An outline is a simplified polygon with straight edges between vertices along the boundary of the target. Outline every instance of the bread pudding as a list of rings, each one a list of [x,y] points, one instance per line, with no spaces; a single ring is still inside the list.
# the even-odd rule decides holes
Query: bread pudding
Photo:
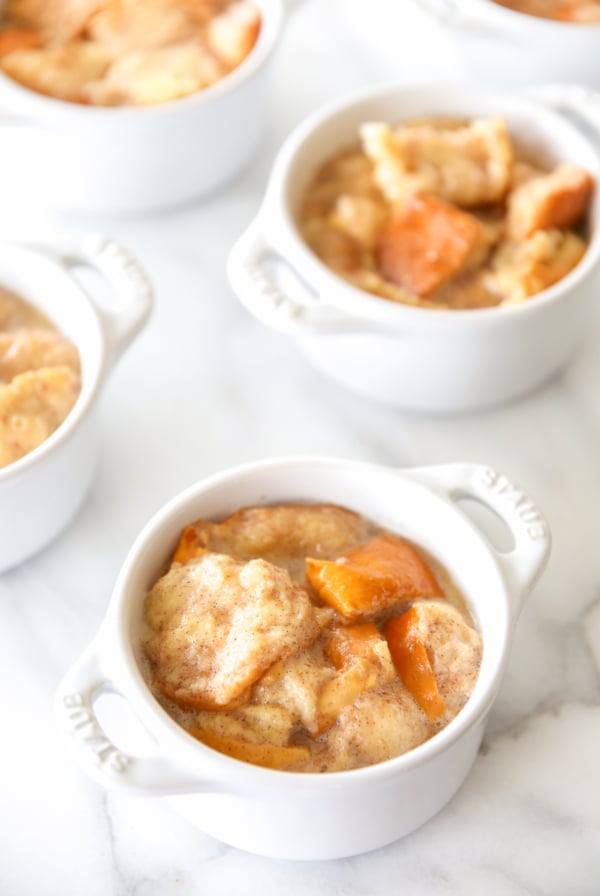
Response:
[[[523,154],[513,141],[503,117],[468,121],[447,119],[420,119],[393,126],[380,122],[365,123],[360,129],[360,145],[340,152],[321,166],[307,188],[299,212],[299,228],[310,248],[331,269],[354,287],[388,300],[431,309],[472,309],[519,304],[564,278],[582,259],[587,249],[586,216],[595,183],[588,171],[569,163],[558,163],[551,170]]]
[[[141,665],[151,689],[169,714],[200,742],[233,758],[274,769],[301,772],[331,772],[358,768],[390,759],[418,746],[446,726],[464,706],[475,684],[481,660],[481,640],[461,594],[441,565],[412,543],[342,506],[317,504],[243,508],[222,522],[196,521],[184,530],[167,569],[146,595],[140,640]]]
[[[7,0],[0,22],[0,66],[5,73],[25,87],[60,100],[98,106],[143,106],[163,103],[193,94],[219,81],[240,65],[252,50],[261,28],[261,13],[249,0]]]
[[[74,406],[80,391],[80,359],[76,347],[58,331],[44,315],[19,296],[0,287],[0,468],[6,467],[27,454],[44,442],[64,421]]]

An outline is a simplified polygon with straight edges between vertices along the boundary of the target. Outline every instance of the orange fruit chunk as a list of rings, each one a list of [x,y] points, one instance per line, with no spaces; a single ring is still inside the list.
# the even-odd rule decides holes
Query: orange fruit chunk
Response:
[[[398,601],[420,597],[444,597],[443,592],[426,562],[408,542],[388,534],[383,534],[341,556],[335,562],[307,558],[306,577],[324,602],[330,605],[345,617],[353,620],[368,617],[394,606]]]
[[[378,659],[377,648],[382,639],[376,626],[373,622],[365,622],[332,630],[326,642],[325,648],[326,656],[337,669],[341,669],[349,663],[358,658],[371,660]]]
[[[253,743],[238,737],[232,737],[194,727],[189,727],[188,732],[207,746],[238,760],[265,767],[280,770],[284,770],[307,761],[310,757],[310,752],[307,747],[299,746],[279,746],[267,743]]]
[[[420,637],[418,625],[418,615],[416,609],[413,607],[400,616],[389,619],[384,628],[384,632],[395,667],[404,686],[425,714],[430,722],[434,722],[446,712],[446,705],[438,689],[435,675],[427,651],[426,645]]]
[[[171,560],[171,564],[176,563],[185,564],[192,559],[202,556],[206,552],[205,548],[200,545],[197,533],[193,525],[189,525],[183,531],[176,549]]]
[[[30,29],[18,27],[8,27],[0,30],[0,58],[1,58],[15,51],[35,49],[39,47],[41,43],[41,39],[37,32]]]

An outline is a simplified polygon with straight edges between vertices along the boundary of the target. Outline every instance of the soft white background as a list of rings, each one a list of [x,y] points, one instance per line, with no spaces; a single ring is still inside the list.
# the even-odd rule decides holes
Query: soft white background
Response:
[[[0,578],[0,896],[187,896],[240,893],[279,894],[493,894],[497,896],[591,896],[600,892],[600,459],[599,332],[595,326],[567,374],[521,404],[478,416],[436,419],[408,416],[364,403],[313,373],[288,340],[259,326],[240,308],[226,283],[224,268],[228,247],[256,211],[276,149],[294,124],[325,99],[381,79],[459,79],[464,75],[440,34],[404,0],[307,0],[293,12],[274,65],[270,128],[251,168],[224,192],[199,205],[140,219],[68,219],[0,205],[1,230],[56,227],[75,232],[101,229],[126,243],[145,265],[156,287],[156,308],[150,323],[115,371],[101,399],[102,453],[98,475],[87,503],[70,529],[40,556]],[[482,461],[509,474],[537,499],[553,529],[555,549],[549,566],[522,616],[507,678],[489,723],[483,750],[464,788],[438,817],[409,838],[373,854],[339,862],[298,865],[260,859],[228,848],[186,825],[163,803],[105,794],[75,767],[54,732],[50,703],[58,680],[94,635],[104,612],[116,574],[133,538],[152,512],[187,484],[229,464],[287,453],[340,455],[402,466],[460,460]],[[406,22],[392,29],[384,24],[392,2],[406,7]]]

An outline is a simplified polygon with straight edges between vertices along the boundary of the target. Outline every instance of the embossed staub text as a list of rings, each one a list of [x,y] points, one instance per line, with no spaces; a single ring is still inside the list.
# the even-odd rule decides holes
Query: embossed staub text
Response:
[[[480,483],[504,501],[509,504],[524,525],[527,535],[533,540],[545,538],[547,534],[545,521],[531,500],[526,494],[503,475],[488,468],[481,468],[478,478]]]
[[[82,695],[77,692],[63,695],[63,706],[72,735],[77,738],[80,743],[94,754],[100,764],[107,767],[115,773],[123,773],[129,766],[131,759],[119,751],[106,737],[99,728],[93,713],[87,706]]]

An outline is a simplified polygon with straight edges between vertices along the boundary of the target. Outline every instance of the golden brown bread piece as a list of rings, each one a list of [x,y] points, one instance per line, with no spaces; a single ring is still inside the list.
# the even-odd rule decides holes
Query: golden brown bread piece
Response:
[[[397,679],[385,686],[376,690],[368,690],[361,693],[353,703],[343,708],[337,724],[326,733],[327,749],[322,759],[322,770],[331,771],[349,769],[384,761],[404,753],[425,741],[433,733],[426,718],[413,699]]]
[[[77,102],[84,102],[84,89],[88,82],[101,77],[107,70],[111,60],[110,56],[104,48],[98,44],[85,41],[75,41],[61,46],[42,47],[38,49],[15,51],[2,59],[3,70],[13,79],[29,89],[66,101]]]
[[[336,202],[333,210],[328,219],[329,226],[344,233],[356,243],[362,250],[371,251],[375,248],[382,228],[388,216],[388,211],[384,203],[368,197],[342,194]]]
[[[63,367],[44,368],[19,374],[8,385],[0,385],[0,468],[12,463],[36,448],[50,436],[66,418],[77,400],[79,392],[79,377],[71,368]]]
[[[23,329],[0,333],[0,381],[9,382],[17,375],[27,371],[46,367],[68,366],[78,375],[80,371],[79,354],[75,346],[58,332],[45,329]]]
[[[82,96],[87,102],[102,106],[129,105],[142,106],[167,102],[189,95],[218,81],[226,73],[216,58],[198,41],[191,40],[173,45],[148,49],[132,50],[116,60],[96,78],[90,80],[82,89]]]
[[[146,598],[144,619],[147,627],[144,648],[151,663],[155,685],[160,692],[184,708],[215,709],[228,707],[244,696],[248,688],[274,663],[308,647],[319,635],[326,618],[322,611],[313,607],[306,592],[292,581],[288,573],[261,559],[240,562],[221,554],[208,553],[184,565],[175,564],[155,585]]]
[[[431,126],[400,126],[393,130],[387,125],[379,123],[365,124],[360,130],[363,150],[375,165],[374,178],[387,200],[400,205],[408,195],[416,191],[429,192],[448,202],[463,207],[470,207],[497,202],[504,198],[509,187],[514,157],[510,138],[505,121],[499,117],[483,120],[476,120],[459,128],[443,128]]]
[[[557,230],[542,231],[538,230],[526,240],[503,242],[491,260],[491,270],[485,276],[485,285],[502,299],[502,304],[512,304],[520,302],[542,291],[560,280],[576,266],[584,255],[587,247],[585,242],[574,233]]]
[[[248,2],[234,2],[221,13],[210,20],[206,28],[205,37],[208,47],[221,62],[231,69],[235,68],[246,58],[252,49],[258,37],[261,25],[261,15],[258,9],[252,4]]]
[[[284,504],[274,507],[250,507],[240,509],[219,524],[204,520],[196,521],[182,533],[179,554],[177,550],[172,561],[183,562],[196,555],[195,550],[206,550],[229,554],[237,559],[260,557],[274,563],[281,562],[282,555],[296,557],[301,560],[303,573],[305,556],[311,555],[322,558],[334,558],[368,539],[373,528],[359,515],[342,507],[326,504]]]
[[[552,172],[530,178],[520,185],[510,194],[508,202],[507,233],[511,239],[525,239],[538,230],[566,229],[576,224],[583,215],[589,203],[594,187],[594,180],[588,172],[577,166],[567,163],[559,164]]]

